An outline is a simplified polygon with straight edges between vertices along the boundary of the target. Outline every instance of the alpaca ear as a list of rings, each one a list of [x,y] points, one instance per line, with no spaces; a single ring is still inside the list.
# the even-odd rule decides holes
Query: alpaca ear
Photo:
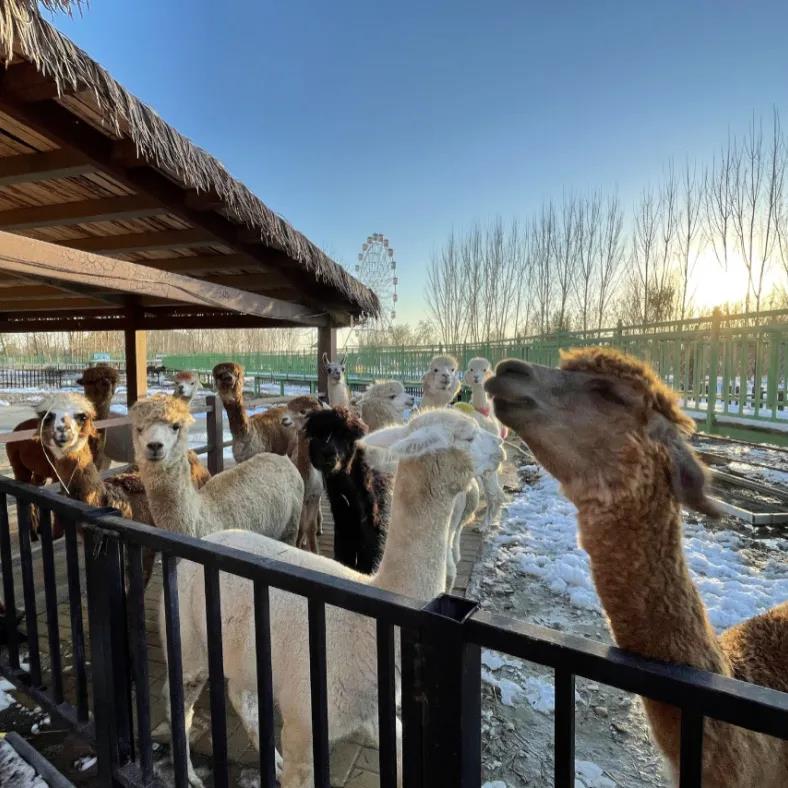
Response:
[[[364,436],[359,442],[362,447],[383,448],[387,449],[397,442],[403,439],[407,433],[407,428],[403,426],[394,426],[375,431]]]
[[[688,508],[715,518],[719,517],[721,512],[718,506],[708,495],[708,471],[674,424],[660,415],[652,420],[649,431],[651,435],[662,443],[668,451],[671,461],[671,486],[677,499]]]
[[[425,427],[413,431],[391,445],[389,450],[395,459],[410,459],[450,448],[451,444],[449,436],[445,430]]]
[[[322,363],[324,367],[328,365],[329,361],[327,354],[325,351],[322,355],[321,359],[321,363]]]
[[[76,384],[79,385],[84,385],[84,379],[85,378],[81,377],[76,380]]]

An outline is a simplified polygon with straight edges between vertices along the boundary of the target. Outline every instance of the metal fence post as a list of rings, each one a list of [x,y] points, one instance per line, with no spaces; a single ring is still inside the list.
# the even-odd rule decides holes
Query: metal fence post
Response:
[[[717,393],[717,375],[719,364],[720,334],[721,316],[720,308],[715,308],[713,313],[710,346],[709,373],[709,379],[707,400],[706,429],[710,431],[714,428]],[[697,407],[697,397],[695,405]]]
[[[117,770],[128,762],[132,756],[130,695],[123,580],[120,541],[117,535],[87,525],[84,529],[88,612],[90,633],[96,751],[98,762],[98,777],[101,785],[114,788],[122,785],[117,778]]]
[[[402,629],[402,710],[403,732],[403,784],[411,788],[478,788],[481,776],[481,648],[464,641],[463,621],[476,609],[476,604],[467,600],[442,594],[423,609],[436,615],[419,630]]]
[[[214,395],[207,395],[206,404],[210,409],[206,415],[207,437],[208,441],[207,466],[212,476],[220,473],[223,469],[223,408],[219,398]]]

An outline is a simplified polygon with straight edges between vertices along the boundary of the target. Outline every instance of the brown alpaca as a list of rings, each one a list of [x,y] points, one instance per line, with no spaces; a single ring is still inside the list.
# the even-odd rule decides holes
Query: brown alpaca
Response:
[[[74,394],[59,394],[45,400],[47,415],[42,426],[41,441],[54,459],[57,470],[69,496],[94,507],[111,507],[117,509],[122,517],[150,525],[155,525],[139,473],[136,469],[102,479],[93,459],[91,444],[96,435],[94,420],[95,411],[87,398]],[[194,485],[198,490],[211,476],[191,451],[189,457]],[[143,553],[143,567],[145,584],[149,579],[155,557],[154,551],[145,549]]]
[[[501,362],[485,389],[494,396],[495,415],[524,439],[541,463],[559,480],[566,495],[577,506],[580,541],[590,558],[594,581],[618,646],[654,659],[691,666],[788,692],[788,602],[716,636],[688,570],[682,546],[681,504],[707,514],[717,513],[706,493],[706,473],[686,441],[695,425],[680,409],[675,396],[643,362],[607,348],[586,348],[563,354],[560,370],[512,360]],[[769,788],[788,785],[788,743],[707,718],[703,751],[703,785],[730,788]],[[644,705],[657,742],[677,777],[679,765],[680,710],[644,698]]]
[[[212,370],[217,391],[221,398],[228,416],[229,425],[233,438],[232,450],[235,461],[240,463],[257,454],[265,452],[286,455],[292,451],[296,440],[296,432],[294,423],[285,406],[271,408],[264,412],[250,417],[245,408],[243,399],[244,369],[241,365],[229,362],[219,364]]]
[[[318,554],[317,536],[322,533],[322,517],[320,502],[323,490],[322,474],[313,467],[309,457],[309,442],[303,430],[308,414],[324,408],[315,397],[301,396],[288,401],[287,407],[298,431],[291,458],[299,471],[304,482],[304,502],[296,542],[296,546]]]
[[[89,367],[84,370],[81,377],[77,380],[77,384],[83,386],[86,398],[93,404],[95,411],[95,419],[100,421],[109,418],[111,403],[119,379],[119,375],[116,369],[103,365],[99,365],[95,367]],[[102,428],[91,441],[91,449],[93,453],[95,464],[99,471],[108,469],[112,461],[105,451],[105,447],[107,439],[106,431]]]

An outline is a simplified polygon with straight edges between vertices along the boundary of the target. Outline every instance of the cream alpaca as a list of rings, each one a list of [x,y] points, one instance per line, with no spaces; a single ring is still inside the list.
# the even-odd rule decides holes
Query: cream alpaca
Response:
[[[302,506],[304,489],[301,477],[290,460],[279,455],[262,454],[213,477],[197,492],[191,482],[188,458],[188,427],[193,421],[187,404],[176,398],[160,395],[136,402],[129,411],[132,419],[136,456],[154,520],[158,526],[197,537],[202,537],[223,527],[246,529],[291,543],[295,540]]]
[[[178,371],[174,377],[174,389],[173,396],[180,398],[190,404],[197,393],[201,388],[201,384],[197,373],[190,371]]]
[[[403,423],[403,410],[414,407],[414,398],[407,394],[402,383],[398,381],[386,381],[370,385],[359,400],[361,418],[372,432],[384,427]]]
[[[443,407],[449,405],[459,391],[460,385],[458,378],[458,363],[456,357],[449,355],[439,355],[432,358],[428,372],[422,377],[423,395],[419,407],[423,409]]]
[[[240,365],[228,362],[216,365],[213,370],[213,374],[217,391],[227,412],[230,429],[233,437],[232,450],[235,461],[241,463],[260,453],[268,452],[283,455],[290,453],[294,447],[296,436],[294,423],[285,406],[271,408],[264,412],[250,417],[244,405],[244,368]]]
[[[351,403],[350,391],[345,378],[345,364],[346,358],[344,355],[340,361],[331,361],[324,352],[322,359],[322,363],[327,374],[327,394],[329,405],[333,407],[339,406],[350,407]]]
[[[375,575],[365,576],[329,559],[276,543],[255,534],[232,531],[211,535],[210,541],[419,599],[428,600],[444,590],[449,530],[454,499],[478,473],[497,467],[503,458],[499,439],[479,429],[474,421],[453,411],[437,411],[416,417],[408,425],[388,428],[365,437],[361,443],[387,448],[398,465],[390,528],[382,561]],[[272,589],[270,599],[274,697],[283,719],[282,741],[284,765],[281,788],[305,788],[313,784],[308,641],[306,599]],[[333,741],[361,731],[374,741],[377,736],[377,683],[375,621],[331,606],[326,611],[329,735]],[[230,575],[222,575],[223,635],[234,647],[225,649],[225,671],[230,699],[257,747],[259,741],[252,595],[249,582]],[[179,586],[187,731],[191,722],[193,706],[207,678],[204,584],[201,567],[187,563],[179,573]],[[194,787],[202,783],[190,767],[190,780]]]
[[[682,545],[681,504],[712,515],[715,507],[706,494],[706,473],[686,441],[695,425],[681,410],[674,395],[644,363],[610,349],[585,348],[563,355],[560,370],[514,361],[501,362],[486,388],[494,397],[496,415],[524,438],[540,462],[561,481],[564,492],[577,505],[580,542],[590,557],[594,581],[618,646],[658,660],[683,664],[788,692],[788,602],[717,635],[709,623],[702,600],[690,577]],[[788,743],[706,718],[703,751],[703,785],[712,788],[777,788],[788,784]],[[680,713],[678,708],[643,699],[654,736],[677,776],[679,762]]]

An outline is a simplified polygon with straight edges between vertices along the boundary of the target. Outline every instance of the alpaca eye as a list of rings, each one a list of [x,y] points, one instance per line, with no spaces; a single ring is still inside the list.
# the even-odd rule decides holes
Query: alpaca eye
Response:
[[[76,421],[80,424],[84,424],[86,420],[86,415],[84,414],[77,414],[76,417]]]
[[[436,373],[439,371],[436,367],[433,371]]]
[[[389,398],[393,400],[394,399],[396,399],[397,394],[391,394]]]
[[[138,434],[142,434],[143,430],[143,428],[139,427],[138,426],[137,430],[136,430]]]
[[[53,422],[54,418],[54,414],[50,413],[44,417],[43,422],[45,424],[50,424]]]
[[[179,423],[175,423],[171,425],[171,428],[173,432],[179,432],[181,428],[181,424]]]

